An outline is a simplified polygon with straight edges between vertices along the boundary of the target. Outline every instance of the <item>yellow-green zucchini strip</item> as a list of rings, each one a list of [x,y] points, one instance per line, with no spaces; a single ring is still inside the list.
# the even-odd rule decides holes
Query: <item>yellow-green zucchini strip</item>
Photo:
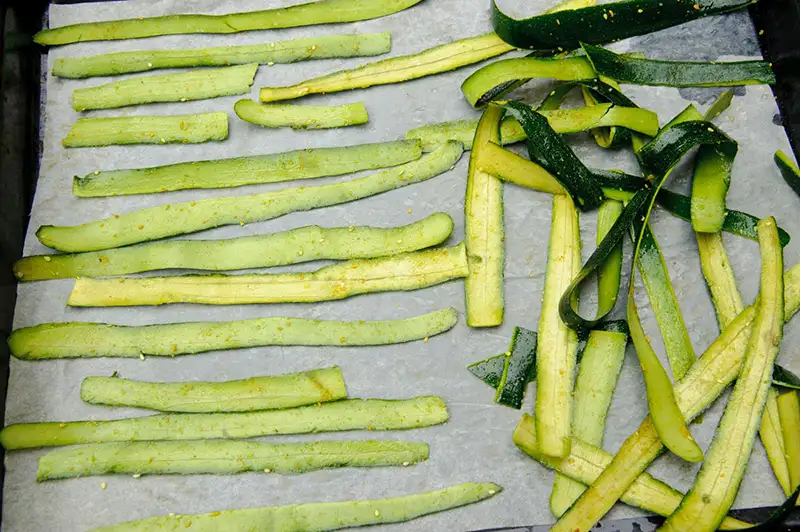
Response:
[[[244,121],[270,128],[290,127],[294,129],[324,129],[360,125],[368,122],[368,114],[365,106],[362,102],[333,106],[314,106],[287,104],[261,104],[249,99],[243,99],[236,102],[234,109],[238,117]]]
[[[792,390],[782,394],[777,398],[777,402],[781,424],[783,431],[785,450],[785,455],[789,473],[791,489],[788,491],[793,492],[800,484],[800,438],[797,437],[800,435],[800,396],[797,390]]]

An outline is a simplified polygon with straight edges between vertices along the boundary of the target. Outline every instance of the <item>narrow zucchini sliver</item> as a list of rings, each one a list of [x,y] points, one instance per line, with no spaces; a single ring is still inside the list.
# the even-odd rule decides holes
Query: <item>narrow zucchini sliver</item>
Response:
[[[621,278],[622,256],[622,241],[617,247],[606,259],[602,265],[597,271],[598,295],[598,309],[608,308],[612,310],[615,305],[619,291]],[[603,202],[598,210],[596,244],[600,244],[621,214],[623,210],[623,202],[608,199]]]
[[[777,403],[781,424],[783,430],[785,450],[785,456],[789,472],[791,489],[788,491],[792,492],[800,486],[800,438],[797,437],[800,432],[800,393],[796,390],[792,390],[780,395],[777,399]]]
[[[321,0],[285,7],[256,11],[214,15],[181,14],[165,16],[83,23],[42,30],[34,36],[35,42],[44,45],[60,45],[87,41],[129,39],[166,35],[201,33],[227,34],[245,31],[297,27],[320,24],[351,22],[383,17],[414,6],[421,0]]]
[[[536,408],[537,433],[542,435],[541,444],[544,453],[556,457],[563,457],[569,454],[572,413],[572,386],[577,353],[577,334],[562,322],[558,310],[558,305],[562,294],[580,269],[581,258],[578,213],[569,195],[555,195],[553,199],[552,218],[544,292],[540,314],[537,351],[537,385]]]
[[[228,136],[228,115],[222,112],[188,115],[111,117],[78,119],[62,142],[63,147],[94,147],[116,145],[141,144],[196,143],[225,140]]]
[[[137,77],[85,89],[76,89],[73,93],[73,108],[77,111],[116,108],[142,104],[164,102],[181,102],[249,93],[258,67],[258,63],[220,68],[195,70],[174,74]]]
[[[598,448],[602,447],[606,417],[617,382],[624,358],[627,341],[627,334],[607,331],[595,330],[590,332],[582,356],[573,394],[574,398],[573,417],[571,433],[572,443],[576,440]],[[557,473],[550,499],[550,508],[554,515],[560,516],[574,503],[585,489],[585,485],[565,475]]]
[[[724,330],[731,321],[745,308],[736,281],[735,275],[732,268],[723,242],[721,233],[698,233],[696,235],[702,271],[714,305],[720,330]]]
[[[359,57],[380,55],[389,52],[391,47],[391,33],[329,35],[252,45],[176,50],[143,50],[79,57],[58,58],[53,61],[52,76],[77,79],[98,76],[107,76],[171,68],[187,68],[257,63],[262,64],[290,63],[314,59]]]
[[[409,253],[388,257],[360,260],[331,265],[311,273],[220,275],[191,275],[160,277],[105,279],[77,279],[67,304],[75,307],[157,305],[173,303],[193,303],[219,305],[330,301],[361,294],[390,291],[416,290],[467,276],[468,269],[464,243],[455,246]]]
[[[391,167],[419,159],[423,153],[419,141],[391,141],[387,142],[296,150],[262,155],[238,157],[228,159],[195,161],[152,167],[122,170],[96,171],[82,177],[76,176],[73,181],[73,195],[80,197],[94,197],[154,193],[197,188],[228,188],[251,184],[271,183],[347,174],[363,170]]]
[[[347,398],[347,392],[341,369],[337,366],[308,371],[217,382],[192,381],[174,382],[145,382],[113,377],[89,376],[81,383],[80,396],[83,401],[92,404],[146,408],[163,412],[242,412],[288,408],[338,400]]]
[[[634,481],[665,448],[649,416],[623,444],[611,462],[584,493],[559,521],[554,529],[561,532],[588,531],[606,514]],[[690,421],[699,415],[714,402],[734,379],[738,376],[750,336],[755,315],[755,307],[748,307],[735,318],[675,386],[675,396],[685,418]],[[785,320],[800,310],[800,265],[796,265],[784,274]]]
[[[0,444],[7,450],[111,442],[217,439],[244,439],[269,435],[310,433],[353,430],[393,430],[419,428],[443,423],[450,417],[442,399],[435,396],[423,396],[405,400],[353,399],[288,409],[241,413],[163,414],[106,421],[82,421],[17,424],[8,425],[0,431]]]
[[[243,99],[236,102],[234,110],[239,118],[247,122],[271,128],[290,127],[294,129],[324,129],[358,125],[368,123],[368,113],[363,103],[355,103],[336,106],[316,106],[268,104],[260,104],[249,99]]]
[[[665,522],[663,529],[669,531],[702,530],[715,531],[735,499],[748,462],[771,382],[772,367],[778,354],[783,330],[784,313],[783,257],[774,217],[761,220],[758,227],[762,266],[760,290],[752,332],[739,376],[706,457],[693,485],[678,508]]]
[[[608,103],[600,104],[571,109],[537,110],[542,116],[546,117],[549,124],[558,134],[576,133],[601,127],[621,126],[653,136],[658,130],[658,115],[646,109],[621,107]],[[410,130],[406,134],[407,139],[421,139],[424,151],[431,151],[447,140],[456,140],[462,142],[467,150],[471,149],[477,126],[479,120],[459,120],[426,125]],[[498,144],[506,145],[525,140],[526,136],[522,127],[516,119],[509,117],[503,120],[501,127],[501,139]]]
[[[127,357],[137,358],[143,355],[172,356],[219,350],[275,345],[332,346],[355,346],[384,345],[419,340],[437,335],[450,329],[457,323],[457,313],[452,307],[409,318],[379,321],[367,321],[363,320],[347,322],[283,317],[271,317],[237,321],[209,322],[191,322],[138,326],[124,326],[85,322],[51,323],[17,329],[10,334],[8,342],[12,355],[21,359],[31,360],[60,358]]]
[[[419,53],[391,58],[367,64],[356,69],[340,71],[320,77],[307,80],[298,84],[286,87],[265,87],[260,90],[260,101],[269,102],[294,99],[312,94],[327,93],[364,88],[377,85],[391,84],[449,71],[503,54],[514,49],[492,33],[482,35],[459,40],[425,50]]]
[[[449,141],[435,151],[416,161],[358,179],[318,186],[294,188],[248,196],[233,196],[162,205],[128,213],[75,226],[41,226],[37,232],[37,238],[46,246],[62,251],[72,252],[95,251],[155,240],[171,236],[192,233],[220,226],[269,220],[286,214],[345,203],[424,181],[450,170],[463,153],[462,144]]]
[[[159,474],[215,474],[219,475],[249,472],[285,474],[303,473],[327,468],[348,467],[409,466],[429,457],[428,443],[393,441],[326,441],[302,443],[268,443],[228,440],[202,440],[185,442],[164,441],[152,442],[100,443],[54,450],[39,459],[36,482],[59,479],[114,474],[140,475]]]
[[[465,292],[467,324],[472,327],[492,327],[502,324],[504,312],[504,244],[505,236],[503,214],[503,182],[482,170],[483,148],[488,142],[499,142],[499,125],[504,112],[500,106],[492,105],[485,110],[477,129],[474,147],[471,153],[467,179],[465,206],[465,241],[469,271],[465,281]]]
[[[778,390],[774,386],[770,388],[759,428],[759,435],[774,473],[786,496],[790,496],[793,492],[788,462],[783,428],[779,410],[778,395]]]
[[[487,499],[502,491],[501,487],[492,483],[476,483],[468,482],[439,490],[385,499],[296,504],[292,505],[231,510],[195,515],[180,515],[172,514],[98,528],[91,532],[148,532],[154,530],[168,532],[183,532],[189,527],[205,530],[230,530],[237,526],[247,530],[255,530],[267,523],[280,523],[288,530],[298,530],[311,529],[321,531],[363,526],[405,522],[423,516],[460,507]]]
[[[524,413],[513,434],[513,441],[519,449],[543,465],[557,472],[563,478],[571,478],[580,488],[581,492],[596,480],[607,466],[611,463],[613,456],[597,446],[591,445],[580,439],[573,437],[571,445],[571,452],[568,458],[553,458],[542,453],[538,441],[533,417]],[[671,514],[680,504],[683,494],[663,482],[656,479],[647,473],[642,473],[621,496],[621,500],[625,503],[665,517]],[[727,516],[720,526],[720,530],[733,530],[747,528],[749,524]]]

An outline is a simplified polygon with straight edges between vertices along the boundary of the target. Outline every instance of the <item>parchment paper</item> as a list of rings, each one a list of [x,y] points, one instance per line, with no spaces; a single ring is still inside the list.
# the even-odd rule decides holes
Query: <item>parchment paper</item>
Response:
[[[405,432],[331,434],[273,438],[269,441],[358,438],[406,439],[431,443],[431,460],[410,468],[328,470],[295,476],[252,474],[229,476],[99,477],[34,484],[36,464],[43,451],[12,452],[7,455],[2,527],[5,531],[83,531],[102,525],[169,513],[198,513],[230,508],[403,495],[466,481],[496,481],[506,490],[488,502],[384,529],[388,530],[462,530],[553,522],[547,503],[554,474],[515,450],[510,435],[521,413],[492,403],[493,391],[466,371],[465,365],[506,349],[514,324],[537,329],[550,219],[550,196],[506,185],[505,204],[507,231],[506,320],[498,329],[469,330],[462,318],[454,330],[429,341],[376,348],[259,348],[166,359],[127,360],[111,359],[34,362],[11,361],[6,423],[126,417],[146,412],[84,405],[77,394],[83,377],[118,372],[126,378],[158,380],[229,379],[302,370],[335,364],[341,365],[352,397],[397,398],[437,393],[446,399],[452,418],[443,426]],[[476,66],[455,72],[401,84],[310,98],[300,103],[331,104],[364,101],[371,115],[368,125],[327,131],[268,130],[238,120],[231,108],[239,96],[184,103],[139,106],[88,115],[173,114],[228,110],[231,136],[226,142],[198,145],[62,149],[60,142],[79,115],[71,109],[71,90],[105,83],[111,79],[61,80],[47,76],[44,152],[25,253],[46,253],[33,234],[41,224],[73,224],[167,202],[280,189],[286,184],[103,199],[75,199],[70,192],[72,175],[101,170],[398,139],[409,129],[430,122],[477,116],[460,95],[459,84]],[[72,280],[20,284],[14,327],[77,320],[133,325],[196,320],[225,320],[280,315],[334,319],[384,319],[406,317],[453,305],[463,314],[463,286],[461,281],[411,293],[378,294],[321,304],[222,307],[175,305],[153,308],[69,309],[65,306]],[[393,31],[393,56],[491,30],[486,0],[427,0],[414,8],[386,18],[344,25],[213,36],[172,36],[138,40],[78,44],[49,50],[49,65],[55,58],[126,50],[246,44],[340,32]],[[800,243],[799,200],[780,178],[771,158],[775,149],[789,150],[769,87],[747,86],[717,122],[740,143],[728,205],[762,216],[773,214],[795,238],[786,249],[786,267],[796,264]],[[407,223],[439,210],[451,213],[457,225],[450,243],[463,239],[463,201],[467,163],[466,156],[453,170],[430,181],[346,205],[290,215],[269,222],[211,230],[194,237],[215,238],[282,230],[307,224],[392,226]],[[702,20],[613,46],[618,50],[642,50],[654,58],[708,60],[757,55],[754,31],[745,12]],[[666,256],[678,298],[698,355],[718,334],[713,308],[705,288],[690,224],[657,212],[653,228]],[[289,1],[134,0],[123,2],[51,6],[52,26],[88,21],[187,12],[219,13],[259,9],[293,3]],[[645,416],[644,388],[634,353],[629,349],[607,424],[605,448],[613,453]],[[703,109],[720,90],[623,87],[639,105],[658,111],[662,124],[693,100]],[[736,507],[777,504],[783,499],[761,445],[757,443]],[[370,60],[357,58],[260,67],[251,95],[264,85],[286,85]],[[755,297],[759,269],[756,243],[726,234],[725,241],[747,303]],[[603,151],[586,134],[571,136],[577,153],[588,165],[636,171],[630,152]],[[690,486],[697,468],[666,455],[650,470],[683,491]],[[709,444],[724,403],[716,403],[692,431],[704,448]],[[787,326],[781,362],[799,372],[797,326]],[[532,15],[553,5],[549,2],[508,2],[502,5],[516,15]],[[595,214],[581,216],[585,259],[594,247]],[[519,95],[537,101],[549,88],[548,80],[520,89]],[[687,165],[671,179],[671,189],[686,189],[692,165]],[[657,332],[641,286],[638,296],[649,333]],[[640,516],[640,511],[618,504],[609,517]],[[531,385],[523,409],[531,412],[535,390]],[[294,270],[313,270],[321,264],[306,264]],[[318,179],[309,185],[347,178]]]

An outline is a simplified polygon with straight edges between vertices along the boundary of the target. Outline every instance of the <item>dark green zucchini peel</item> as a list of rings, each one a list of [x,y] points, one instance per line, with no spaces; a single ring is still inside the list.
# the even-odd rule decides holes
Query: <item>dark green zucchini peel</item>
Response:
[[[800,389],[800,377],[789,370],[777,364],[774,364],[772,380],[774,385],[794,389]]]
[[[536,357],[537,333],[521,327],[515,327],[510,346],[508,351],[468,366],[468,370],[487,384],[496,389],[495,402],[516,409],[520,409],[523,401],[527,384],[536,380]]]
[[[774,159],[786,183],[800,196],[800,170],[783,151],[779,150],[775,154]]]

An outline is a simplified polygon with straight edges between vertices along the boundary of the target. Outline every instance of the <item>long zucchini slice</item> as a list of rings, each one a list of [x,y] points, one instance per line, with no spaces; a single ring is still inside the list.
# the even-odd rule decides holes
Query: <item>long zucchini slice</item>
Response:
[[[786,183],[800,196],[800,169],[783,151],[779,150],[774,154],[774,159]]]
[[[570,433],[572,421],[572,389],[578,342],[576,333],[562,321],[558,312],[558,305],[562,294],[580,269],[581,258],[578,213],[570,197],[566,195],[557,195],[553,197],[552,219],[544,291],[539,322],[536,370],[537,374],[536,417],[538,433],[542,435],[541,442],[543,452],[553,457],[562,457],[569,454]]]
[[[148,475],[153,474],[228,474],[250,472],[270,472],[280,474],[295,474],[330,468],[353,467],[407,466],[427,459],[429,455],[428,444],[398,441],[326,441],[303,443],[281,443],[277,444],[229,440],[188,441],[184,442],[169,441],[153,442],[100,443],[54,450],[39,459],[36,482],[59,479],[114,474]]]
[[[238,157],[229,159],[196,161],[128,170],[95,171],[82,177],[75,177],[73,183],[73,194],[78,197],[94,197],[154,193],[197,188],[228,188],[251,184],[271,183],[347,174],[363,170],[391,167],[419,159],[423,153],[419,142],[414,140],[364,144],[337,147],[294,150],[265,155]]]
[[[137,77],[89,88],[77,89],[73,92],[73,110],[80,111],[116,108],[142,104],[164,102],[181,102],[249,93],[258,67],[257,63],[220,68],[195,70],[174,74]]]
[[[368,113],[363,103],[355,103],[336,106],[312,106],[298,105],[260,104],[249,99],[243,99],[236,102],[234,110],[239,118],[248,122],[270,128],[290,127],[294,129],[321,129],[334,128],[364,124],[368,122]]]
[[[201,353],[209,351],[250,347],[281,345],[321,346],[325,345],[354,346],[383,345],[419,340],[437,335],[451,329],[457,322],[457,312],[451,307],[425,314],[396,320],[343,322],[281,317],[271,317],[237,321],[213,322],[191,322],[136,326],[124,326],[85,322],[52,323],[17,329],[7,339],[12,356],[27,360],[67,358],[164,356]]]
[[[260,101],[269,102],[293,99],[313,94],[328,93],[402,82],[457,69],[511,51],[514,47],[506,44],[492,32],[482,35],[459,40],[425,50],[420,53],[390,58],[367,64],[355,69],[341,71],[304,81],[298,84],[286,87],[265,87],[260,90]]]
[[[664,531],[715,530],[732,504],[737,493],[750,455],[771,382],[772,368],[779,352],[784,319],[783,253],[779,242],[775,220],[770,217],[761,221],[758,226],[762,267],[759,299],[750,337],[740,373],[715,435],[694,484],[677,509],[663,525]]]
[[[582,47],[595,71],[599,74],[623,83],[631,84],[682,87],[706,87],[735,86],[751,84],[775,84],[775,75],[768,62],[762,61],[720,62],[688,62],[652,60],[616,54],[599,46],[583,43]]]
[[[524,413],[513,434],[513,441],[519,449],[538,462],[562,475],[560,478],[570,478],[583,490],[597,479],[605,468],[611,463],[613,456],[605,451],[578,438],[573,438],[569,457],[560,459],[551,457],[542,453],[538,442],[534,418]],[[679,506],[683,494],[647,473],[643,473],[637,477],[620,498],[625,503],[662,516],[668,516]],[[720,530],[732,530],[743,529],[751,525],[727,516],[720,526]]]
[[[587,531],[605,515],[630,485],[665,448],[649,416],[623,444],[611,462],[571,508],[562,516],[554,530],[564,532],[578,530]],[[739,374],[747,346],[756,312],[754,307],[748,307],[725,328],[720,335],[675,386],[675,396],[681,410],[688,422],[694,419],[710,406]],[[800,299],[790,296],[800,291],[800,265],[796,265],[784,274],[785,320],[789,318],[800,309]]]
[[[109,421],[52,422],[8,425],[0,433],[0,444],[7,450],[71,445],[83,443],[214,439],[243,439],[269,435],[294,434],[354,430],[392,430],[418,428],[444,423],[449,417],[443,399],[435,396],[422,396],[404,400],[354,399],[288,409],[244,413],[194,414],[171,414],[129,418]]]
[[[476,483],[468,482],[439,490],[385,499],[297,504],[293,505],[231,510],[203,514],[158,516],[96,529],[92,532],[147,532],[155,529],[166,532],[184,532],[190,526],[193,531],[210,532],[217,530],[230,530],[235,527],[248,530],[259,530],[265,523],[273,524],[287,530],[304,530],[327,531],[353,527],[406,522],[419,517],[456,508],[488,499],[502,491],[501,487],[492,483]]]
[[[340,367],[335,366],[310,371],[219,382],[190,381],[186,382],[144,382],[114,377],[91,376],[84,379],[81,385],[80,394],[82,400],[91,404],[138,407],[165,412],[242,412],[288,408],[338,400],[347,398],[347,392]]]
[[[131,39],[165,35],[202,33],[225,34],[247,31],[297,27],[321,24],[351,22],[378,18],[404,10],[417,4],[421,0],[320,0],[291,6],[258,11],[215,15],[184,14],[77,24],[43,30],[37,33],[34,38],[35,42],[44,45],[61,45],[79,42],[106,40]]]
[[[331,265],[310,273],[223,275],[191,275],[160,277],[105,279],[77,279],[67,304],[75,307],[157,305],[173,303],[194,303],[220,305],[331,301],[367,293],[416,290],[467,276],[468,268],[464,243],[455,246],[409,253],[394,256],[354,261]]]
[[[365,177],[345,182],[309,187],[291,188],[278,191],[248,196],[232,196],[156,206],[75,226],[41,226],[37,232],[37,238],[46,246],[61,251],[72,252],[95,251],[155,240],[171,236],[191,233],[225,225],[242,224],[273,219],[285,214],[345,203],[427,180],[451,169],[463,153],[462,144],[455,142],[448,142],[435,151],[415,161]]]
[[[453,219],[445,213],[434,213],[426,218],[404,226],[385,228],[365,226],[333,227],[307,226],[276,233],[217,240],[170,240],[96,252],[31,256],[23,258],[14,264],[14,274],[19,281],[28,281],[81,277],[101,277],[167,269],[185,269],[219,271],[280,266],[327,259],[334,260],[362,259],[389,256],[423,249],[440,244],[451,235],[453,227]]]
[[[187,115],[112,117],[96,118],[79,118],[62,141],[62,145],[69,148],[84,147],[98,147],[114,145],[182,143],[200,143],[225,140],[228,136],[228,115],[222,112]]]
[[[55,59],[51,73],[57,77],[77,79],[99,76],[108,76],[149,71],[158,69],[203,67],[258,63],[267,64],[291,63],[303,60],[376,56],[389,52],[391,48],[391,32],[331,35],[252,45],[176,50],[144,50],[88,56]]]
[[[697,0],[692,4],[681,2],[663,2],[659,0],[628,0],[545,14],[519,20],[513,19],[501,11],[494,0],[492,13],[493,27],[502,39],[515,47],[544,50],[568,50],[579,48],[581,43],[598,44],[612,42],[638,35],[642,35],[700,18],[745,8],[757,0]]]
[[[574,398],[573,417],[571,433],[572,443],[576,440],[601,449],[604,434],[606,418],[622,365],[628,338],[626,333],[596,330],[590,332],[582,357],[573,393]],[[560,516],[575,502],[585,489],[585,485],[565,475],[557,473],[550,499],[550,508],[554,515]]]
[[[558,134],[576,133],[600,127],[621,126],[652,136],[658,132],[658,115],[645,109],[620,107],[609,103],[602,103],[581,108],[549,110],[537,110],[537,112],[546,118],[551,128]],[[458,120],[426,125],[410,130],[406,134],[406,139],[418,139],[422,141],[424,151],[431,151],[447,140],[456,140],[463,143],[467,150],[471,149],[479,120]],[[526,139],[525,131],[516,119],[508,117],[501,123],[501,140],[498,144],[509,144],[521,141]]]
[[[800,432],[800,393],[796,390],[792,390],[777,397],[777,404],[784,437],[785,452],[785,456],[790,478],[791,493],[800,486],[800,438],[797,437]]]
[[[465,204],[465,241],[469,271],[465,281],[465,293],[467,324],[472,327],[492,327],[502,324],[504,313],[504,276],[505,254],[504,243],[505,237],[502,181],[482,170],[483,147],[489,142],[498,142],[500,138],[499,126],[504,113],[500,106],[490,105],[485,111],[477,128],[468,171]]]

